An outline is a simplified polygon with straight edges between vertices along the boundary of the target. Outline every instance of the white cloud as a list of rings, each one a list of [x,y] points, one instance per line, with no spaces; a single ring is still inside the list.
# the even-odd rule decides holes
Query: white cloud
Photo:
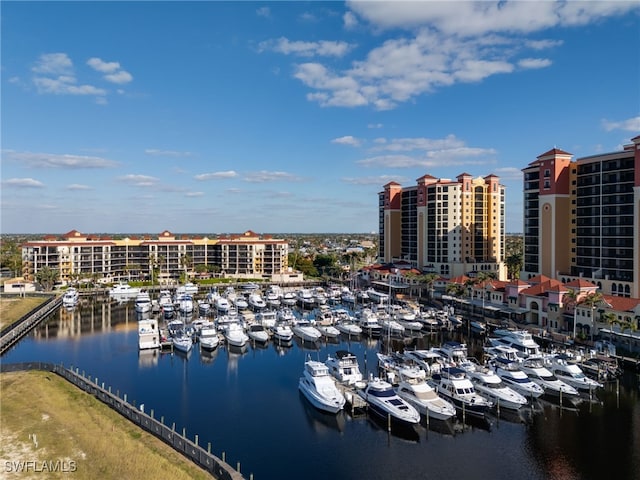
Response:
[[[123,84],[131,82],[133,78],[129,72],[122,70],[119,62],[106,62],[99,58],[93,57],[88,60],[87,64],[95,70],[104,74],[103,78],[109,82],[119,84]]]
[[[353,185],[373,185],[382,186],[392,181],[395,181],[399,183],[405,183],[409,181],[406,177],[402,177],[386,175],[382,175],[378,176],[354,177],[345,177],[341,179],[342,182]]]
[[[285,172],[277,171],[264,171],[253,172],[249,173],[244,176],[244,181],[252,183],[263,183],[267,182],[282,181],[293,182],[301,181],[301,178],[293,174]]]
[[[518,67],[526,69],[533,69],[544,68],[550,66],[553,62],[549,59],[535,58],[526,58],[518,61]]]
[[[113,73],[120,70],[120,63],[116,62],[106,62],[101,59],[96,57],[91,57],[87,62],[87,64],[97,71],[104,73]]]
[[[71,76],[60,76],[55,78],[43,77],[34,77],[33,81],[39,94],[46,94],[69,95],[95,95],[102,96],[107,94],[106,90],[90,85],[75,85],[76,81],[75,77]]]
[[[354,13],[349,11],[344,14],[343,17],[344,26],[346,29],[350,29],[354,28],[358,25],[358,21],[357,16],[353,14]]]
[[[13,178],[5,180],[1,183],[7,187],[26,188],[43,188],[44,184],[41,182],[32,178]]]
[[[145,149],[145,154],[155,156],[181,157],[188,157],[192,156],[192,152],[187,152],[167,150],[153,149]]]
[[[125,183],[131,184],[135,186],[146,187],[155,186],[159,182],[158,178],[150,176],[138,174],[129,174],[117,178],[119,180]]]
[[[562,40],[556,40],[544,39],[542,40],[527,40],[525,43],[526,46],[534,50],[542,50],[555,47],[560,46],[564,43]]]
[[[111,168],[117,166],[117,162],[105,158],[89,156],[78,155],[23,152],[8,151],[4,153],[7,159],[19,162],[30,168],[64,168],[75,169],[98,168]]]
[[[361,140],[349,135],[350,136],[345,136],[333,139],[331,142],[337,144],[354,146],[356,147],[361,145]]]
[[[186,192],[185,195],[187,197],[199,197],[204,196],[204,192],[196,191],[198,192]]]
[[[92,190],[91,186],[80,184],[69,184],[71,185],[67,185],[66,190],[75,191],[81,191]]]
[[[73,71],[73,63],[66,53],[50,53],[48,54],[42,54],[38,59],[32,69],[32,71],[39,74],[52,75],[70,75]]]
[[[523,176],[522,172],[519,168],[513,167],[500,167],[493,170],[495,175],[499,176],[501,180],[522,180]]]
[[[258,9],[257,8],[256,13],[259,17],[260,16],[267,18],[271,16],[271,12],[269,7],[262,7]]]
[[[199,181],[213,180],[216,179],[223,179],[234,178],[238,176],[237,172],[232,170],[230,171],[223,171],[210,173],[206,173],[195,175],[194,178]]]
[[[324,40],[318,41],[292,41],[284,37],[280,37],[279,39],[269,40],[259,43],[259,51],[269,50],[288,55],[294,55],[311,57],[312,56],[325,56],[342,57],[354,47],[353,45],[343,41],[328,41]]]
[[[610,121],[603,118],[602,123],[603,128],[607,131],[620,130],[634,132],[640,132],[640,116],[636,116],[625,120],[617,121]]]
[[[369,124],[368,123],[367,128],[372,129],[379,129],[383,127],[383,125],[382,123],[378,123],[376,124]]]

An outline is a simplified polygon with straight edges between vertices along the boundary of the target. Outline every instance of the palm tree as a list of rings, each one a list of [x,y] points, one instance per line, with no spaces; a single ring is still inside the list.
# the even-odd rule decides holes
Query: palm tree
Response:
[[[486,271],[478,273],[474,282],[474,285],[482,285],[482,315],[484,321],[485,315],[485,309],[486,287],[487,281],[496,278],[496,274],[493,272],[486,272]]]
[[[563,301],[565,296],[568,300],[567,304],[573,306],[573,339],[575,343],[576,332],[577,316],[577,307],[579,303],[579,297],[580,293],[579,290],[570,289],[563,295]]]
[[[593,339],[593,331],[595,328],[595,320],[594,316],[596,305],[603,301],[604,297],[603,297],[602,293],[596,291],[589,294],[579,303],[581,303],[587,306],[591,309],[591,323],[592,323],[590,331],[590,336],[591,342]]]
[[[187,254],[182,254],[180,258],[181,266],[184,268],[185,278],[188,278],[188,269],[192,266],[193,262],[191,255]]]
[[[600,314],[600,319],[599,317],[600,322],[605,323],[609,326],[610,331],[609,340],[611,343],[612,339],[612,333],[613,325],[617,323],[620,324],[615,314],[611,312],[604,312]]]
[[[429,300],[433,302],[433,286],[435,282],[440,276],[435,273],[428,273],[417,277],[421,287],[420,292],[420,297],[422,297],[422,285],[425,285],[427,287],[429,294]]]
[[[37,280],[43,287],[47,291],[51,290],[53,286],[59,277],[59,271],[50,267],[45,265],[37,271],[35,276]]]
[[[514,253],[510,255],[505,258],[505,263],[507,267],[507,272],[509,279],[519,278],[519,273],[522,269],[523,261],[522,252],[517,252],[519,253]]]

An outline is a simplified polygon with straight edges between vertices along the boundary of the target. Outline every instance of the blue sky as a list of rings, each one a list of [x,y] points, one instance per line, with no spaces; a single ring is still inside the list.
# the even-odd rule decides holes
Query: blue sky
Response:
[[[464,172],[477,176],[496,174],[507,188],[507,231],[522,232],[522,168],[554,146],[580,157],[619,149],[640,133],[640,5],[636,2],[553,2],[549,1],[453,2],[6,2],[2,2],[1,35],[2,233],[124,232],[237,233],[250,229],[260,233],[299,232],[372,232],[378,229],[378,192],[392,179],[407,187],[424,174],[451,179]]]

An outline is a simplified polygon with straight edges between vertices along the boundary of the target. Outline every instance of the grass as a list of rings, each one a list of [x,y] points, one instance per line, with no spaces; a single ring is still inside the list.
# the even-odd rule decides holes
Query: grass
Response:
[[[47,297],[8,297],[4,296],[0,296],[0,329],[4,328],[20,318],[47,300]]]
[[[74,473],[50,472],[44,474],[31,472],[32,478],[56,478],[69,477],[75,479],[157,479],[161,478],[182,479],[209,479],[214,478],[157,438],[136,426],[110,408],[53,373],[37,371],[0,373],[0,472],[0,477],[7,472],[7,463],[16,461],[55,462],[59,461],[61,465],[75,465]],[[29,478],[13,473],[10,477]]]

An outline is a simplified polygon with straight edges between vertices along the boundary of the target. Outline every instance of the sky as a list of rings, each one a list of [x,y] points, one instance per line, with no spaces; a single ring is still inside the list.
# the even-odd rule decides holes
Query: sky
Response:
[[[2,1],[1,11],[1,233],[62,233],[75,229],[85,233],[243,233],[362,233],[378,231],[378,194],[390,180],[412,187],[423,174],[450,180],[464,172],[476,176],[497,175],[506,187],[506,231],[523,232],[522,169],[554,146],[579,157],[619,150],[640,132],[640,3],[609,1],[506,1],[322,2],[162,2],[34,2]]]

